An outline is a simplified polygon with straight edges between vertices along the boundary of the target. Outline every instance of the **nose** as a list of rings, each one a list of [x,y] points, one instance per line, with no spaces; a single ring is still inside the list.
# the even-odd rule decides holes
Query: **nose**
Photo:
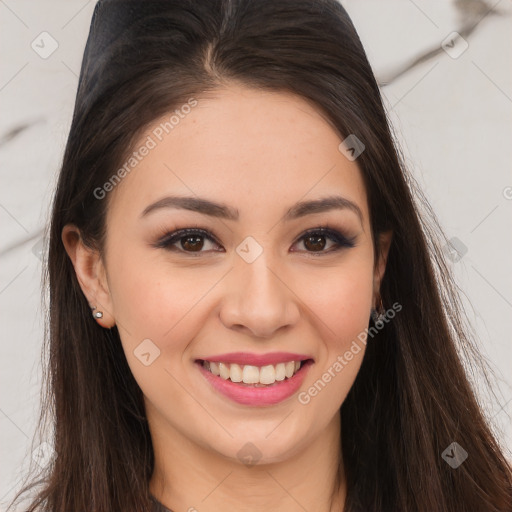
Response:
[[[297,298],[293,291],[293,285],[279,266],[269,262],[263,253],[254,262],[248,263],[241,259],[237,260],[235,271],[231,273],[230,279],[227,285],[227,292],[220,311],[220,317],[223,324],[228,328],[259,338],[268,338],[275,337],[277,331],[289,328],[298,322],[300,314]]]

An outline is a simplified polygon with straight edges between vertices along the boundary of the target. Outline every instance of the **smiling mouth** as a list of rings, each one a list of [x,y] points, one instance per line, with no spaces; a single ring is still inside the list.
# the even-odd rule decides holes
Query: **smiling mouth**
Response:
[[[242,386],[253,387],[270,387],[290,379],[299,372],[304,365],[313,361],[310,359],[299,361],[291,361],[270,365],[259,366],[249,365],[241,365],[233,363],[212,362],[205,360],[197,360],[196,363],[201,365],[205,369],[214,375]]]

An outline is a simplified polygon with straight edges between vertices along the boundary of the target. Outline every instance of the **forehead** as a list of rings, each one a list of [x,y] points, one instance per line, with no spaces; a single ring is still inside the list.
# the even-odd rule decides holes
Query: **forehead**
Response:
[[[253,218],[273,220],[296,202],[338,194],[358,204],[365,218],[368,214],[364,184],[357,163],[347,159],[339,149],[342,138],[314,106],[301,97],[285,92],[272,92],[232,85],[209,93],[177,107],[150,125],[133,149],[137,154],[126,168],[125,176],[110,194],[109,215],[111,219],[119,216],[139,216],[147,205],[167,195],[197,195],[232,206],[240,212],[240,220]]]

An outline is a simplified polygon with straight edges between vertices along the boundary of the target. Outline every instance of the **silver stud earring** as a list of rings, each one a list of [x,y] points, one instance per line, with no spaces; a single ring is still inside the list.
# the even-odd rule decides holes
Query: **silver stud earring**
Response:
[[[93,313],[92,312],[93,317],[98,319],[103,317],[103,313],[101,311],[97,311],[95,312],[93,311],[97,308],[96,307],[92,307]]]

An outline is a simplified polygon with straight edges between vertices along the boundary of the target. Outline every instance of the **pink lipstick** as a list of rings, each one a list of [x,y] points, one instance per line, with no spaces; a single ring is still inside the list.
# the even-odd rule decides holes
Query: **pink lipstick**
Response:
[[[263,406],[274,405],[285,400],[298,391],[310,367],[314,361],[312,357],[308,355],[285,352],[278,352],[263,354],[258,354],[243,352],[237,352],[204,357],[195,361],[202,375],[215,390],[230,399],[240,404],[252,406]]]

